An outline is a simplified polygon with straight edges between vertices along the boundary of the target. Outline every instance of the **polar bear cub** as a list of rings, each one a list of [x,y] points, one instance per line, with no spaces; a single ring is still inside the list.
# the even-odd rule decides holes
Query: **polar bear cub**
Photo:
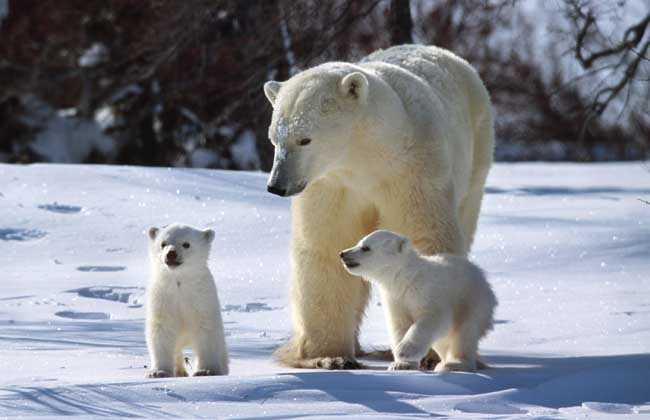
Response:
[[[225,340],[219,300],[214,280],[208,267],[208,260],[211,244],[215,236],[213,230],[200,230],[178,224],[173,224],[161,229],[153,227],[149,229],[149,245],[151,269],[151,276],[146,295],[146,339],[151,361],[151,369],[146,376],[152,378],[174,376],[188,376],[184,366],[183,347],[191,346],[195,357],[193,363],[193,376],[228,375],[228,357]]]
[[[478,361],[477,354],[479,340],[492,328],[494,311],[497,301],[481,269],[462,257],[442,254],[431,256],[421,256],[416,253],[408,239],[390,231],[375,231],[361,240],[355,247],[343,251],[340,255],[345,268],[353,275],[362,276],[378,287],[388,323],[392,350],[395,360],[390,366],[390,370],[415,369],[431,347],[437,352],[441,359],[434,371],[476,371]]]

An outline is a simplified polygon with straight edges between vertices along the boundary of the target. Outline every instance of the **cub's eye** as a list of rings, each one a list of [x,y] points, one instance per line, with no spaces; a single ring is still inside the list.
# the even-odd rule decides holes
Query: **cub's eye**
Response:
[[[361,249],[362,252],[366,252],[370,251],[370,248],[367,246],[362,246]]]
[[[187,249],[190,248],[190,244],[186,242],[182,244],[183,248]]]
[[[161,248],[165,248],[167,245],[167,243],[166,242],[162,242],[161,244]]]
[[[311,143],[311,139],[309,138],[305,138],[301,139],[296,143],[300,146],[305,146]]]

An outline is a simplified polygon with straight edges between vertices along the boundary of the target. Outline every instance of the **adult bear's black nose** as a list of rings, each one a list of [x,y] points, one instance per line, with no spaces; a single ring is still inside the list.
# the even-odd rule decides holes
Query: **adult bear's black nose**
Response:
[[[287,189],[277,187],[270,185],[267,186],[267,191],[273,194],[283,197],[287,196],[286,195]]]

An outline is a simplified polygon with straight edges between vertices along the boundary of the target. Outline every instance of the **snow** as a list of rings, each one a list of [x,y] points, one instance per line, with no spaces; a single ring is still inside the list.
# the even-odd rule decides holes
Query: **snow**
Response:
[[[102,132],[112,128],[116,125],[117,118],[113,109],[111,106],[102,106],[96,110],[94,115],[94,119],[96,123],[99,127]]]
[[[192,167],[199,168],[203,168],[214,167],[218,166],[221,160],[218,153],[212,150],[205,148],[197,148],[192,151],[190,159],[190,163]]]
[[[97,121],[93,121],[75,117],[77,111],[73,109],[58,111],[53,109],[43,101],[33,96],[26,96],[20,99],[29,111],[23,121],[29,125],[35,127],[39,130],[36,135],[34,141],[30,144],[30,148],[43,159],[50,162],[69,163],[82,162],[90,155],[92,151],[96,150],[109,157],[115,153],[115,141],[110,137],[102,133],[103,124],[105,124],[106,114],[101,122],[98,115],[96,116]]]
[[[104,62],[108,59],[108,51],[105,45],[101,43],[93,43],[91,47],[84,51],[78,61],[78,65],[81,67],[94,67]]]
[[[261,168],[261,161],[257,150],[256,137],[253,131],[249,129],[242,132],[234,143],[230,147],[231,156],[237,167],[237,168],[247,170],[255,170]]]
[[[112,104],[118,103],[130,96],[136,96],[140,95],[143,91],[142,87],[136,84],[131,84],[119,89],[113,94],[111,96],[108,101],[111,105]]]
[[[595,419],[650,418],[650,207],[638,199],[650,199],[650,169],[642,163],[606,164],[538,164],[497,164],[491,172],[472,259],[485,268],[499,298],[496,328],[481,344],[481,356],[492,368],[475,373],[387,372],[386,362],[363,360],[368,370],[332,372],[289,369],[274,364],[270,352],[287,338],[290,330],[287,295],[289,224],[289,201],[266,193],[266,174],[207,170],[75,165],[0,165],[0,264],[3,268],[0,299],[0,417],[55,418],[143,417],[224,418],[355,418],[384,419],[438,417],[458,419],[495,418]],[[210,266],[217,280],[232,363],[230,377],[144,379],[148,359],[144,342],[142,298],[147,276],[147,227],[165,225],[176,220],[217,231]],[[373,296],[362,331],[362,346],[384,348],[389,341],[377,297]]]

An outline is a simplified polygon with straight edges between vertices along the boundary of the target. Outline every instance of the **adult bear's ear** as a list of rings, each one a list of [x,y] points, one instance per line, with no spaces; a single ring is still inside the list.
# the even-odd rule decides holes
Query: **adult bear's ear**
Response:
[[[344,76],[340,83],[340,92],[346,97],[357,100],[361,103],[365,103],[368,95],[368,81],[365,75],[359,72],[354,72]]]
[[[215,236],[215,232],[211,229],[207,229],[203,231],[204,236],[207,242],[212,242]]]
[[[154,240],[156,237],[159,230],[157,227],[151,227],[148,231],[149,238],[152,240]]]
[[[275,81],[269,81],[264,84],[264,92],[271,105],[275,106],[276,99],[279,91],[282,85],[282,83]]]

